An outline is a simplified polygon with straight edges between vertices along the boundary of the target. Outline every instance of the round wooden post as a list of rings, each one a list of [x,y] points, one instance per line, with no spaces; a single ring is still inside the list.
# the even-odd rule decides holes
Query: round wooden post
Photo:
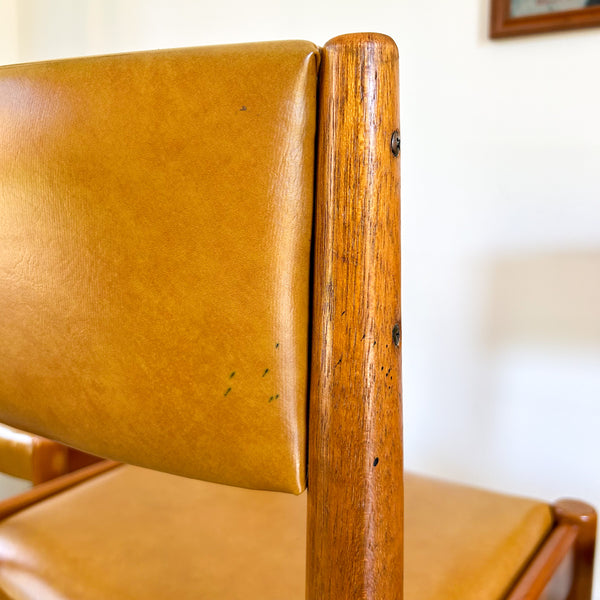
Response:
[[[334,38],[323,48],[320,81],[320,118],[318,147],[313,342],[309,437],[307,599],[312,600],[402,600],[403,479],[402,462],[400,288],[400,190],[398,80],[398,59],[396,46],[390,38],[376,34],[356,34]]]

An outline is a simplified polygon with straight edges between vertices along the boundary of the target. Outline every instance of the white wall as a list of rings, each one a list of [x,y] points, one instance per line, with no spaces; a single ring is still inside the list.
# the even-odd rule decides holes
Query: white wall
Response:
[[[5,0],[0,6],[0,62],[25,61],[54,57],[149,48],[297,37],[320,42],[347,31],[376,30],[391,34],[400,45],[401,83],[403,198],[403,304],[406,462],[409,468],[501,489],[551,499],[566,495],[582,497],[600,506],[600,83],[600,29],[525,37],[494,43],[487,38],[488,0],[414,2],[410,0],[308,0],[292,3],[271,0],[206,2],[177,0]]]

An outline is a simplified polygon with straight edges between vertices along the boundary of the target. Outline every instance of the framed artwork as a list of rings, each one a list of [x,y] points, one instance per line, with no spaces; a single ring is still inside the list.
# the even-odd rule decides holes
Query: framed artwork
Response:
[[[492,0],[490,37],[496,38],[593,26],[600,26],[600,0]]]

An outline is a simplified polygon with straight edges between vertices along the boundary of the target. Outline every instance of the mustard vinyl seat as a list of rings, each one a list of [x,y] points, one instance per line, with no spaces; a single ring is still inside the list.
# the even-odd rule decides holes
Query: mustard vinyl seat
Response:
[[[0,588],[10,600],[74,599],[83,600],[132,599],[159,600],[244,600],[251,597],[263,600],[303,600],[305,596],[306,496],[249,490],[202,482],[131,466],[120,466],[0,522]],[[501,600],[553,525],[549,505],[407,474],[405,484],[406,533],[405,600]]]

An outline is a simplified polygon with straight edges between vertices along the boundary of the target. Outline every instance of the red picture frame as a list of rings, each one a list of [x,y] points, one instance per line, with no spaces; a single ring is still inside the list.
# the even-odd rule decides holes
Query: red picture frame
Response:
[[[522,35],[589,27],[600,26],[600,6],[589,6],[576,9],[560,11],[549,13],[515,17],[511,15],[511,0],[491,0],[490,38],[501,38]]]

